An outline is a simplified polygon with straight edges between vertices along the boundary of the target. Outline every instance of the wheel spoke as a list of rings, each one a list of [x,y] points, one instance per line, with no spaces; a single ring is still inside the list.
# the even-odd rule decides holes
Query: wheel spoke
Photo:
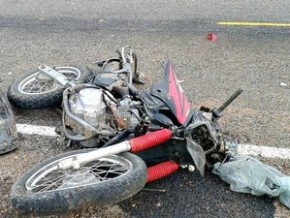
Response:
[[[63,178],[64,178],[65,175],[63,174],[59,176],[54,178],[53,177],[49,178],[45,177],[41,178],[42,179],[38,181],[38,183],[43,182],[39,185],[46,185],[54,182]]]
[[[54,170],[53,167],[55,167],[59,160],[56,161],[50,164],[50,166],[43,168],[30,177],[26,184],[26,188],[32,192],[47,192],[57,190],[82,186],[107,181],[116,178],[125,174],[130,170],[131,170],[130,165],[126,160],[121,157],[115,156],[104,158],[100,160],[94,161],[86,164],[77,169],[61,170],[60,169]]]
[[[123,173],[127,171],[127,169],[126,167],[119,164],[114,164],[106,162],[98,162],[98,163],[93,166],[92,166],[91,170],[94,175],[99,179],[102,181],[110,179],[118,176],[123,174]]]
[[[51,174],[49,178],[45,177],[41,178],[33,187],[34,190],[38,190],[38,192],[43,192],[49,190],[51,190],[52,187],[57,187],[54,189],[57,189],[62,183],[63,179],[65,178],[65,174],[63,174],[59,176],[54,178],[53,178]],[[43,189],[38,189],[41,188]],[[58,185],[59,183],[60,185]]]
[[[46,91],[46,87],[48,87],[48,82],[42,82],[44,83],[40,83],[40,85],[43,84],[39,89],[39,92],[37,93],[41,93],[45,91]]]
[[[58,87],[57,83],[55,81],[49,80],[39,80],[38,81],[37,76],[39,72],[37,72],[27,77],[20,83],[18,88],[20,92],[24,93],[25,94],[40,94],[53,91],[57,89]],[[81,75],[81,71],[79,69],[72,67],[57,67],[56,70],[61,73],[69,79],[67,80],[74,80],[78,79]]]
[[[40,82],[36,80],[34,80],[24,86],[23,91],[27,93],[41,93],[47,90],[47,88],[51,87],[52,86],[48,83],[50,82]]]

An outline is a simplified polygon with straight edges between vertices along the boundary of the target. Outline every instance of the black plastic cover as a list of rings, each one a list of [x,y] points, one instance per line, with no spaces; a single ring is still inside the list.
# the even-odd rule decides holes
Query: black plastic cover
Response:
[[[0,90],[0,155],[3,154],[7,153],[16,149],[16,147],[13,142],[17,137],[16,126],[13,113],[10,104],[7,99],[6,95]]]

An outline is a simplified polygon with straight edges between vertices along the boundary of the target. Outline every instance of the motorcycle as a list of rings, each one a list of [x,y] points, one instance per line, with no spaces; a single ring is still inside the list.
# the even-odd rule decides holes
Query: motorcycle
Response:
[[[63,86],[62,90],[63,120],[61,131],[69,142],[77,141],[84,147],[91,148],[77,150],[61,154],[36,165],[17,180],[11,190],[11,199],[13,207],[23,212],[30,212],[38,214],[57,214],[71,210],[76,210],[94,206],[101,206],[114,204],[129,198],[144,188],[145,184],[165,177],[177,171],[180,167],[195,171],[195,169],[203,176],[206,168],[210,168],[213,162],[227,160],[227,143],[218,124],[218,120],[222,115],[223,110],[241,94],[241,89],[235,92],[221,107],[213,109],[202,107],[198,110],[193,110],[177,79],[173,65],[169,60],[164,65],[164,79],[152,85],[150,91],[138,91],[131,83],[135,80],[144,83],[144,76],[136,72],[137,58],[133,54],[130,47],[127,54],[124,47],[119,58],[97,63],[103,70],[94,75],[88,83],[79,83],[74,80],[68,80],[58,69],[45,66],[41,66],[38,73],[33,74],[35,79],[42,81],[55,81]],[[44,90],[43,96],[50,93]],[[26,104],[35,107],[44,105],[38,105]],[[54,91],[58,89],[52,86]]]

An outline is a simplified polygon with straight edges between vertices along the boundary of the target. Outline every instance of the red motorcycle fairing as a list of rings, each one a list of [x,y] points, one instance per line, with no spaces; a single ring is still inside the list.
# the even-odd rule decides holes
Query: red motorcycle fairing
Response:
[[[151,95],[156,97],[160,100],[167,106],[174,117],[175,119],[171,121],[179,125],[181,125],[186,126],[190,119],[190,104],[179,83],[180,83],[176,77],[176,74],[173,66],[170,61],[167,61],[165,65],[165,71],[164,78],[163,80],[158,82],[152,86],[150,93]]]

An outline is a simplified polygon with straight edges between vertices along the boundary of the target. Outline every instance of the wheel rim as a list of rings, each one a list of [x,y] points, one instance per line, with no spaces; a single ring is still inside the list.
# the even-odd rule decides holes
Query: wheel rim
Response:
[[[118,156],[111,156],[99,159],[100,160],[93,161],[82,166],[78,169],[70,169],[64,170],[56,169],[58,163],[63,160],[77,157],[77,155],[71,155],[64,158],[55,161],[45,166],[40,169],[29,178],[25,184],[26,190],[33,193],[39,193],[56,191],[90,185],[105,182],[109,180],[112,180],[130,173],[133,169],[132,163],[126,159],[122,157]]]
[[[21,82],[18,86],[19,93],[20,92],[24,94],[34,94],[32,95],[38,94],[42,94],[54,91],[60,88],[61,86],[56,82],[52,79],[48,79],[38,80],[37,75],[41,72],[39,71],[35,73],[31,75],[30,75],[23,80]],[[64,75],[69,79],[67,80],[75,80],[79,79],[81,75],[81,71],[78,69],[74,67],[56,67],[55,70],[56,70]]]

